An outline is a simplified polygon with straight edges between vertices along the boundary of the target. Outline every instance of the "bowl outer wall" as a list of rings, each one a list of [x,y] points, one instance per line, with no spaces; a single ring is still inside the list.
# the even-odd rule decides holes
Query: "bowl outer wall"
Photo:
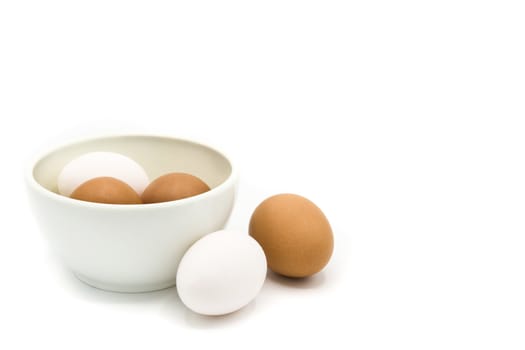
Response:
[[[62,258],[63,262],[83,280],[98,287],[115,291],[136,292],[160,289],[174,284],[179,261],[191,244],[208,233],[221,229],[225,226],[233,208],[238,177],[233,165],[231,174],[222,184],[201,195],[177,201],[143,205],[112,205],[77,201],[54,193],[44,188],[36,182],[32,175],[32,166],[26,179],[30,202],[37,221],[52,249]]]

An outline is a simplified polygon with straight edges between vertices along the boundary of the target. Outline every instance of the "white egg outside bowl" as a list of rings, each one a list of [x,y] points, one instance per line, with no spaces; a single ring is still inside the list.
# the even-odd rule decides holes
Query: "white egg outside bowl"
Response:
[[[30,203],[40,228],[45,235],[51,247],[79,279],[95,287],[106,290],[122,292],[141,292],[157,290],[174,285],[179,262],[186,251],[195,241],[207,234],[221,229],[225,226],[233,208],[237,181],[236,171],[230,160],[222,153],[208,146],[195,142],[171,137],[152,135],[118,135],[88,139],[66,145],[38,157],[30,166],[26,179]],[[59,195],[57,189],[57,177],[64,165],[76,157],[93,151],[106,151],[120,153],[133,159],[143,166],[151,180],[170,172],[186,172],[199,177],[210,186],[211,190],[199,195],[175,201],[151,204],[118,205],[86,202]]]

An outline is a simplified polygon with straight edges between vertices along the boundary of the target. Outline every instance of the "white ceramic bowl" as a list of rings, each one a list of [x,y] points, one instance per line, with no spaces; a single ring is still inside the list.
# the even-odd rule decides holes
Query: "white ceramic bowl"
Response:
[[[161,289],[175,284],[177,267],[181,258],[191,244],[206,234],[224,228],[233,207],[237,178],[235,170],[230,160],[217,150],[195,142],[169,137],[141,135],[124,135],[90,139],[72,143],[46,153],[31,164],[27,178],[29,198],[36,218],[51,247],[78,278],[91,285],[106,290],[126,292],[140,292]],[[163,174],[171,172],[187,172],[203,179],[212,189],[208,192],[192,197],[180,200],[155,204],[121,205],[94,203],[71,199],[57,193],[57,176],[65,164],[75,157],[91,151],[107,151],[121,153],[133,159],[143,166],[151,180]]]

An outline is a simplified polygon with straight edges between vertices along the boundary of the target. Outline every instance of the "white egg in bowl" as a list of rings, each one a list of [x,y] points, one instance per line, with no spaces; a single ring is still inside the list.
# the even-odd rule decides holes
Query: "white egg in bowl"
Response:
[[[196,241],[208,233],[222,229],[230,216],[234,203],[237,180],[236,171],[229,158],[215,148],[196,142],[172,137],[155,135],[116,135],[80,140],[46,152],[31,163],[26,178],[30,202],[39,227],[46,237],[52,249],[78,278],[91,285],[102,289],[123,292],[143,292],[165,288],[175,284],[178,265],[186,250]],[[149,204],[114,204],[96,203],[78,200],[59,194],[57,181],[61,170],[72,160],[90,152],[114,152],[128,157],[141,165],[150,180],[171,172],[189,173],[202,179],[211,188],[207,192],[179,200]]]

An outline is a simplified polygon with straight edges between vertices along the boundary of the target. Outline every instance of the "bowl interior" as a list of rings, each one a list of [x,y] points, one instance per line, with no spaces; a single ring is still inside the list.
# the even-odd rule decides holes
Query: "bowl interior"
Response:
[[[139,163],[145,170],[151,180],[170,172],[183,172],[192,174],[200,178],[212,188],[216,187],[227,180],[232,172],[232,165],[225,156],[210,147],[189,141],[167,137],[151,136],[114,136],[87,140],[67,145],[48,153],[36,163],[33,169],[33,176],[36,182],[45,188],[58,194],[57,185],[57,178],[63,167],[71,160],[85,153],[96,151],[116,152],[127,156]]]

